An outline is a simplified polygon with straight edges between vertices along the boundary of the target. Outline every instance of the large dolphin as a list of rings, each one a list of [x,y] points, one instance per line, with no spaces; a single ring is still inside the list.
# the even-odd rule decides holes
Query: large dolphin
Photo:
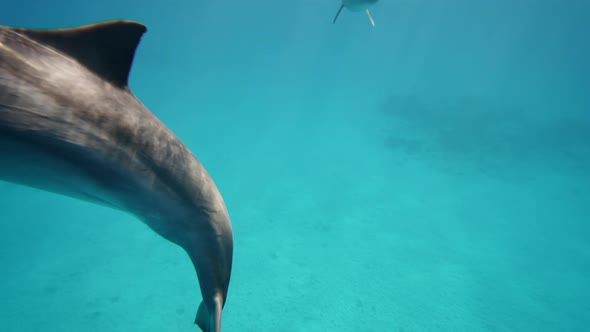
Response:
[[[333,21],[333,25],[335,23],[341,12],[344,8],[346,8],[351,11],[356,12],[365,11],[373,27],[375,27],[374,21],[370,13],[369,8],[378,2],[378,0],[342,0],[342,4],[339,8]]]
[[[161,236],[183,248],[191,259],[198,276],[202,298],[195,322],[204,332],[219,332],[231,274],[233,247],[233,234],[226,206],[215,184],[205,169],[184,144],[133,95],[128,86],[128,77],[136,48],[146,29],[142,24],[130,21],[110,21],[79,27],[55,30],[24,29],[0,26],[0,180],[21,184],[115,208],[135,215]]]

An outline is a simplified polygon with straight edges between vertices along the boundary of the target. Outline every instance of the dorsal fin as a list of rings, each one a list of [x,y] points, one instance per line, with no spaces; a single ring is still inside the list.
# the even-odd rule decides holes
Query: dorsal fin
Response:
[[[79,62],[99,76],[121,88],[128,88],[128,78],[136,49],[142,36],[147,30],[145,26],[136,22],[135,21],[110,21],[72,28],[44,30],[40,29],[13,29],[19,33],[23,34],[36,41],[53,48],[63,54]]]

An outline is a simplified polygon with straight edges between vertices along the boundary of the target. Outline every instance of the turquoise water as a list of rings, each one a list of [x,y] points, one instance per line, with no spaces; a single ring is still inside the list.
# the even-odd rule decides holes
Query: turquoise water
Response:
[[[1,4],[0,25],[52,28],[80,25],[111,19],[133,19],[149,28],[138,48],[130,79],[131,90],[201,159],[221,190],[232,218],[235,241],[234,266],[222,331],[587,331],[590,324],[590,63],[590,2],[578,0],[466,1],[383,0],[370,10],[377,25],[373,30],[365,14],[343,11],[335,25],[331,24],[339,1],[175,1],[17,1]],[[192,324],[200,298],[196,275],[186,253],[126,214],[49,193],[0,182],[0,331],[198,331]]]

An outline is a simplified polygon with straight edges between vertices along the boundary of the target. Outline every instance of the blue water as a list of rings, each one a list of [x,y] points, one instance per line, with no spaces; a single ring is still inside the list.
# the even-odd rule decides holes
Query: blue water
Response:
[[[589,331],[590,319],[590,48],[590,2],[581,0],[466,1],[382,0],[371,11],[377,27],[372,28],[365,14],[343,11],[335,25],[331,22],[339,6],[338,0],[263,1],[37,1],[3,1],[0,24],[36,28],[68,27],[112,19],[135,19],[149,27],[137,50],[129,85],[141,101],[182,139],[211,173],[225,199],[232,219],[235,239],[234,266],[222,331]],[[131,216],[76,200],[7,183],[0,183],[0,331],[198,331],[192,324],[200,298],[196,274],[186,254]]]

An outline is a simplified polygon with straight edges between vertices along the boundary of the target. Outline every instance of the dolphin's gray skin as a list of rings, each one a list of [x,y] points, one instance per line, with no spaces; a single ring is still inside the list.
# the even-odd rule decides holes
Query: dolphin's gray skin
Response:
[[[182,247],[188,254],[197,272],[202,296],[195,323],[205,332],[219,332],[231,273],[233,249],[233,234],[226,206],[215,184],[205,169],[181,141],[134,96],[128,86],[128,76],[136,48],[146,28],[139,23],[128,21],[111,21],[81,27],[56,30],[42,30],[22,29],[0,26],[0,180],[16,183],[104,205],[134,214],[163,237]]]
[[[373,27],[375,27],[374,21],[368,9],[379,1],[377,0],[342,0],[342,3],[333,21],[334,25],[336,21],[343,8],[347,8],[351,11],[356,12],[365,11]]]

